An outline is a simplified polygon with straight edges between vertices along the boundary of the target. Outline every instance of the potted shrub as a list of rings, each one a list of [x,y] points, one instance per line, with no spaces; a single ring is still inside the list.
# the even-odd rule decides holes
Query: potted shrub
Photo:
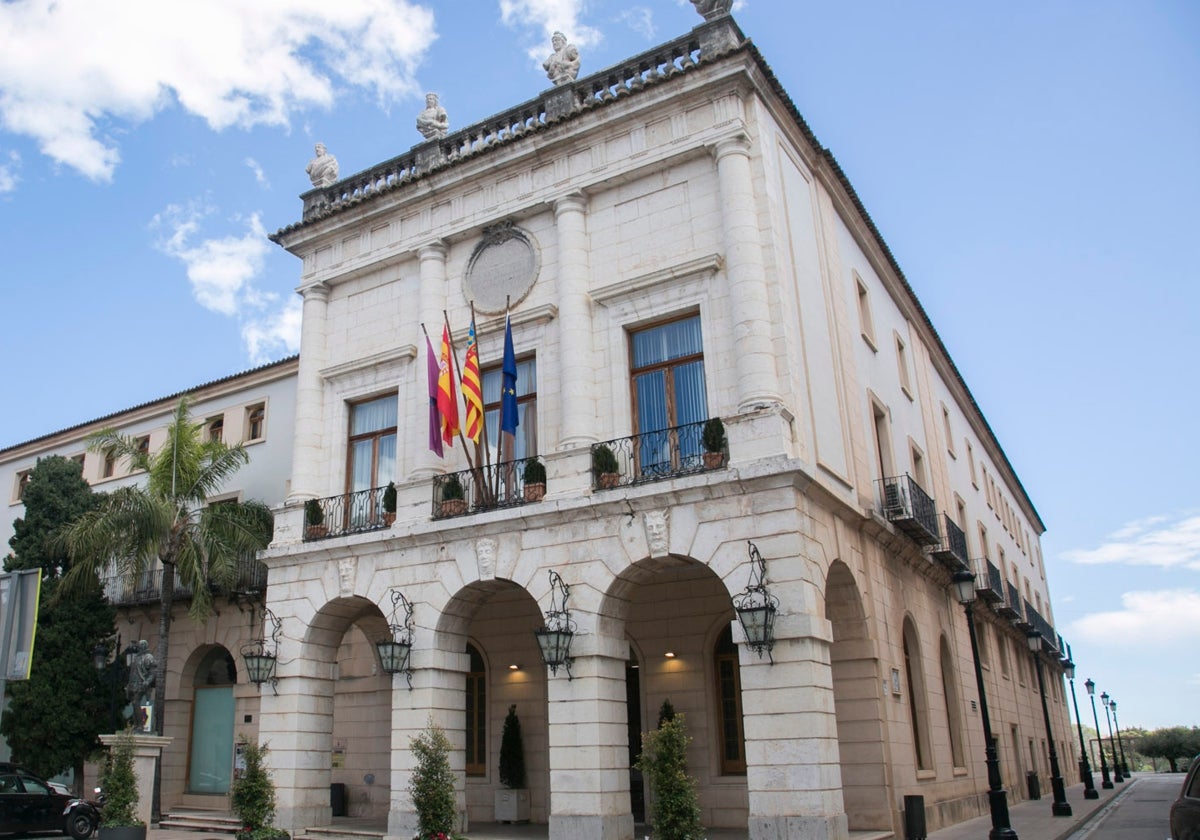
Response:
[[[442,482],[441,489],[440,516],[445,517],[459,515],[465,512],[467,508],[464,491],[460,478],[457,474],[451,474]]]
[[[305,502],[304,510],[305,514],[306,536],[309,538],[318,538],[326,536],[327,532],[327,528],[324,524],[324,514],[318,499],[310,499]]]
[[[389,527],[393,525],[396,519],[397,493],[393,480],[389,482],[383,493],[382,501],[383,511],[383,519],[385,526]]]
[[[526,774],[520,725],[515,704],[510,706],[503,726],[499,762],[499,779],[504,788],[495,792],[495,813],[494,817],[497,822],[527,822],[529,818],[529,792],[526,786]]]
[[[618,485],[620,476],[617,460],[611,448],[603,443],[592,449],[592,468],[597,486],[601,489],[612,489]]]
[[[545,496],[546,482],[546,470],[544,465],[535,458],[530,458],[525,461],[523,474],[524,492],[525,502],[535,502],[540,500]]]
[[[416,836],[420,840],[446,840],[457,836],[454,832],[458,819],[455,797],[455,775],[450,766],[449,757],[451,745],[443,730],[430,718],[425,729],[410,741],[410,747],[415,757],[415,765],[411,774],[408,787],[418,819],[418,832]]]
[[[105,797],[99,834],[100,840],[145,840],[147,827],[137,814],[139,798],[137,779],[134,769],[134,739],[131,731],[127,729],[113,741],[100,778],[100,787]]]
[[[272,826],[276,808],[275,788],[269,772],[266,767],[265,760],[268,748],[242,738],[239,742],[246,767],[240,777],[234,781],[231,791],[231,806],[243,826],[236,834],[237,840],[272,840],[289,837],[288,833]]]
[[[681,714],[665,717],[668,704],[664,704],[658,729],[642,734],[642,752],[635,765],[648,778],[652,795],[651,822],[653,837],[671,840],[703,837],[695,779],[687,774],[686,759],[687,748],[692,739],[686,734],[685,715]]]
[[[705,469],[715,469],[723,465],[727,448],[727,440],[723,423],[719,417],[712,417],[705,422],[702,432],[702,443],[705,450],[702,456]]]

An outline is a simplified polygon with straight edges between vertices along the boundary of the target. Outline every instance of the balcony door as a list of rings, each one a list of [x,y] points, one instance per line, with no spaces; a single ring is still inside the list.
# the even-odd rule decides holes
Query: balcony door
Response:
[[[397,426],[397,398],[394,393],[383,397],[351,405],[348,454],[347,492],[350,497],[344,509],[349,520],[344,527],[351,529],[372,523],[380,513],[376,508],[383,494],[365,492],[384,486],[395,477]]]
[[[696,434],[680,435],[675,431],[677,427],[704,421],[708,417],[700,318],[694,315],[635,331],[630,334],[631,377],[633,392],[637,467],[641,476],[673,473],[701,456],[700,436]]]

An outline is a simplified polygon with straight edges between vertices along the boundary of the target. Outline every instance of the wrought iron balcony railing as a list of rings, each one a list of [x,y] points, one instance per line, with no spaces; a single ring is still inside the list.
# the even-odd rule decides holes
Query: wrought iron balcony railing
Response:
[[[883,516],[923,547],[938,543],[941,539],[938,526],[935,502],[909,474],[876,480],[880,488]]]
[[[703,432],[707,420],[598,443],[592,446],[593,489],[603,490],[658,481],[722,468],[728,463],[728,445],[720,451],[706,451],[703,441]]]
[[[162,590],[162,569],[158,568],[143,573],[135,578],[118,575],[109,575],[100,580],[106,599],[114,606],[130,606],[160,602]],[[214,594],[226,596],[236,593],[259,595],[265,592],[267,580],[267,567],[255,558],[245,558],[239,561],[236,575],[231,586],[224,586],[211,582],[209,586]],[[193,596],[193,589],[182,582],[177,575],[174,586],[175,599],[188,600]]]
[[[981,599],[996,604],[1003,602],[1005,596],[1004,583],[999,568],[985,557],[976,559],[972,562],[976,576],[976,590]]]
[[[1057,654],[1061,648],[1061,641],[1052,626],[1029,602],[1024,601],[1025,620],[1032,630],[1037,631],[1041,636],[1043,649],[1050,654]]]
[[[941,562],[952,572],[968,567],[968,549],[965,534],[949,515],[944,513],[939,517],[942,527],[942,537],[940,541],[931,551],[931,556]]]
[[[1004,581],[1004,600],[996,605],[996,609],[999,614],[1008,618],[1015,623],[1025,624],[1021,598],[1018,587],[1010,581]]]
[[[313,500],[306,503],[304,541],[312,541],[381,529],[389,526],[383,507],[384,486]]]
[[[517,506],[538,501],[545,495],[545,476],[544,465],[538,456],[488,465],[434,477],[432,485],[433,519],[443,519],[467,514]]]

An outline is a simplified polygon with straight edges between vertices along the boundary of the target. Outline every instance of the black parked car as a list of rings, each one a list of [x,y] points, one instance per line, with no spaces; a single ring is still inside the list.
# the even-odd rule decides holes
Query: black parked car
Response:
[[[76,840],[86,840],[95,830],[100,816],[95,804],[55,791],[44,781],[11,765],[6,773],[0,768],[0,833],[61,832],[69,835]]]
[[[1178,798],[1171,806],[1170,814],[1171,840],[1200,840],[1200,755],[1193,759]]]

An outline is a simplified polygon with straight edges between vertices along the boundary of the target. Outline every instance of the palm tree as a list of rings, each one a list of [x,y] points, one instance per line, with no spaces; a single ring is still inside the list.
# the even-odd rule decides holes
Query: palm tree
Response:
[[[228,588],[235,583],[240,560],[267,546],[272,536],[273,522],[271,511],[260,501],[206,503],[249,459],[244,447],[207,439],[203,424],[191,421],[188,401],[186,397],[177,405],[163,448],[151,456],[142,440],[105,428],[90,437],[89,448],[106,456],[127,458],[132,469],[146,472],[145,485],[120,487],[104,497],[97,508],[85,513],[63,531],[61,539],[73,563],[63,583],[76,586],[113,565],[119,577],[135,580],[161,563],[160,612],[153,708],[154,732],[162,734],[170,627],[177,580],[192,593],[189,613],[194,620],[204,622],[213,611],[211,584]]]

